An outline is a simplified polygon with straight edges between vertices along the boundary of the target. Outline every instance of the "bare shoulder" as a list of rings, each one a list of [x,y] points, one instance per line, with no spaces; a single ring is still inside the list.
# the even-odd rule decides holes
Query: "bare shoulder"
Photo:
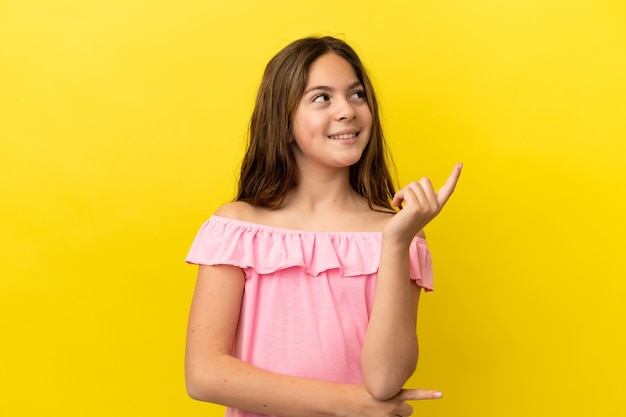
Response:
[[[216,210],[214,214],[217,216],[234,219],[234,220],[249,221],[255,218],[256,208],[252,205],[246,202],[240,201],[233,201],[235,202],[230,202],[223,205]]]
[[[373,210],[369,208],[363,220],[362,218],[361,224],[366,225],[374,229],[370,231],[382,232],[385,226],[390,219],[394,216],[395,212],[389,209],[381,207],[376,207]]]

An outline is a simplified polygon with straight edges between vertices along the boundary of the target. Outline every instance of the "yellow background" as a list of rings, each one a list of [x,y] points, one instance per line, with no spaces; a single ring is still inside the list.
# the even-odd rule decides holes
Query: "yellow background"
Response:
[[[421,361],[411,385],[444,390],[443,401],[415,404],[418,416],[623,416],[626,372],[624,324],[626,291],[625,245],[626,227],[626,7],[622,0],[440,0],[375,2],[295,1],[3,0],[0,9],[0,416],[193,416],[222,415],[222,408],[189,400],[184,392],[183,359],[186,316],[196,270],[182,262],[199,226],[219,204],[231,198],[254,96],[266,61],[289,41],[311,34],[334,34],[347,40],[361,54],[381,95],[384,122],[403,182],[428,175],[439,185],[457,160],[466,166],[457,192],[444,213],[427,230],[437,273],[437,291],[425,297],[420,313]]]

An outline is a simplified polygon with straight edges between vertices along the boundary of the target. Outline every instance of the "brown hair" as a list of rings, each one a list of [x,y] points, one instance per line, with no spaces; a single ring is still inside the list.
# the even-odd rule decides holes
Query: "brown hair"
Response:
[[[309,69],[315,60],[324,54],[333,53],[345,59],[351,64],[364,88],[366,100],[372,114],[372,128],[368,144],[360,160],[350,168],[350,184],[357,193],[365,198],[371,208],[380,207],[391,209],[390,201],[395,191],[388,164],[392,164],[384,138],[379,115],[378,105],[372,85],[356,52],[344,41],[331,37],[310,37],[295,41],[287,46],[271,59],[265,70],[251,119],[247,150],[242,163],[236,200],[245,201],[257,206],[277,208],[281,205],[288,191],[298,184],[298,171],[290,139],[291,120],[304,93]]]

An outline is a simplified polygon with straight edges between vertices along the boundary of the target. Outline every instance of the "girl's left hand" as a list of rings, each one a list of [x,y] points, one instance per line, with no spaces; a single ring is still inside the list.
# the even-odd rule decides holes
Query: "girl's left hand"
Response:
[[[462,163],[457,163],[443,186],[436,193],[428,178],[423,178],[417,182],[413,182],[401,189],[395,194],[391,204],[396,207],[402,207],[387,224],[382,235],[399,243],[410,244],[415,235],[439,214],[453,193],[461,173]]]

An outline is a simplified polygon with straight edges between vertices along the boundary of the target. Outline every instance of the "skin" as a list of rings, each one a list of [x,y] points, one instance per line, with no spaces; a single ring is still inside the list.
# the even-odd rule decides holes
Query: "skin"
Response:
[[[293,119],[293,145],[300,174],[300,182],[286,197],[280,209],[270,210],[239,202],[228,203],[217,210],[216,215],[283,228],[319,231],[382,231],[382,249],[375,297],[362,352],[363,384],[341,384],[282,375],[257,368],[234,357],[233,349],[245,279],[242,269],[230,265],[200,266],[189,318],[185,368],[188,394],[193,398],[258,413],[297,417],[337,416],[350,417],[410,416],[414,410],[407,401],[440,398],[442,393],[430,390],[403,389],[404,384],[415,370],[418,354],[417,336],[415,331],[420,289],[409,280],[409,246],[416,235],[423,236],[422,229],[439,214],[454,190],[461,171],[461,164],[456,165],[444,186],[436,193],[427,178],[411,183],[397,191],[392,204],[404,208],[395,214],[371,210],[364,199],[353,191],[349,183],[349,167],[359,159],[368,142],[372,117],[368,106],[359,94],[360,88],[357,77],[349,63],[336,55],[328,53],[317,59],[309,70],[307,87]]]

